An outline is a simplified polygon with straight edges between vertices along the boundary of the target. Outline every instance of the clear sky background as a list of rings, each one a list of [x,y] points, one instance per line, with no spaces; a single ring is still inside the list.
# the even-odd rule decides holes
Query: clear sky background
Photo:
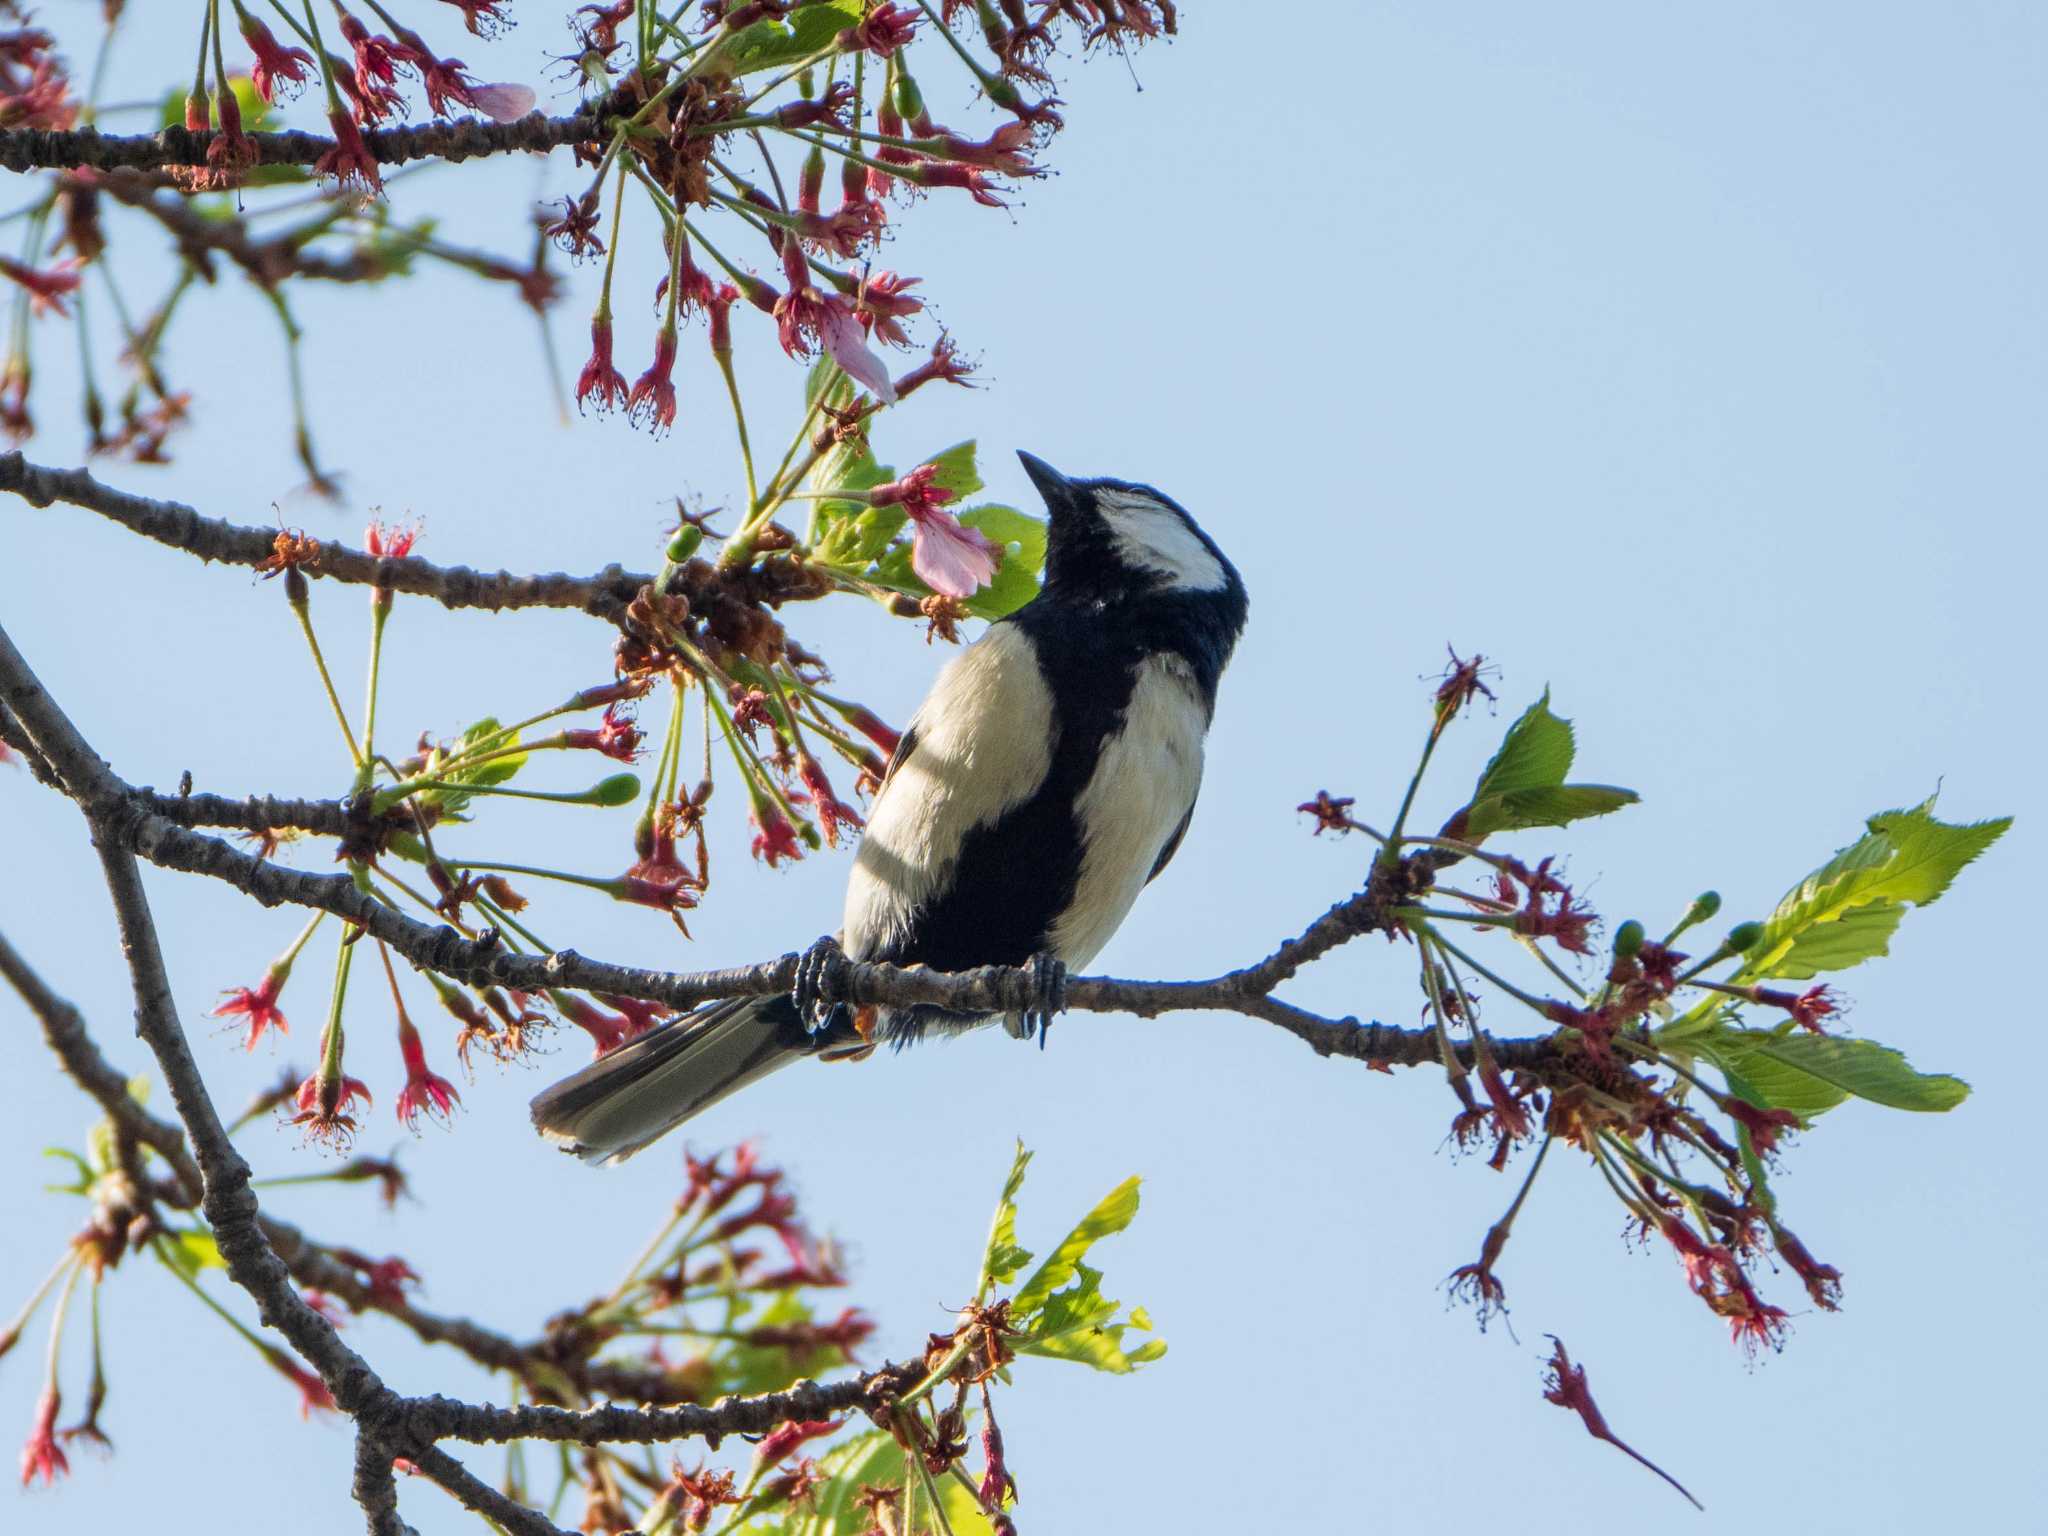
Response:
[[[1877,812],[1940,792],[1951,819],[2019,813],[2016,831],[1848,986],[1853,1026],[1977,1087],[1947,1118],[1844,1106],[1791,1153],[1779,1183],[1793,1226],[1847,1277],[1841,1315],[1798,1312],[1786,1352],[1750,1368],[1662,1254],[1623,1248],[1618,1208],[1569,1154],[1546,1170],[1502,1265],[1520,1341],[1445,1306],[1438,1282],[1473,1255],[1513,1184],[1442,1145],[1453,1102],[1435,1073],[1375,1076],[1241,1017],[1072,1018],[1042,1055],[993,1034],[851,1069],[792,1068],[692,1125],[700,1149],[755,1136],[853,1253],[854,1297],[881,1320],[872,1359],[914,1349],[966,1290],[1014,1138],[1037,1149],[1021,1233],[1045,1241],[1127,1173],[1146,1176],[1137,1224],[1105,1250],[1111,1293],[1149,1307],[1172,1353],[1133,1380],[1028,1362],[1002,1408],[1027,1531],[1358,1529],[1405,1533],[1501,1524],[1540,1532],[2039,1529],[2040,1221],[2037,951],[2042,542],[2048,15],[2037,4],[1192,4],[1177,44],[1071,71],[1056,169],[1005,216],[946,198],[918,209],[889,253],[984,368],[984,392],[932,392],[884,427],[879,446],[902,463],[975,435],[995,494],[1031,505],[1013,447],[1072,470],[1152,480],[1190,506],[1245,572],[1253,618],[1222,695],[1202,805],[1184,849],[1098,963],[1107,974],[1182,978],[1255,958],[1357,884],[1368,847],[1312,837],[1292,807],[1325,785],[1383,820],[1406,779],[1446,642],[1499,659],[1502,712],[1458,732],[1426,806],[1446,811],[1511,716],[1547,684],[1580,731],[1580,774],[1639,788],[1642,806],[1525,851],[1558,851],[1603,913],[1662,921],[1707,886],[1755,916]],[[375,292],[301,293],[317,438],[348,486],[343,510],[296,497],[275,328],[235,281],[181,318],[170,358],[200,405],[168,471],[104,464],[104,479],[236,519],[355,539],[369,507],[424,517],[430,557],[528,570],[651,564],[671,496],[734,497],[729,421],[693,334],[672,438],[555,416],[532,324],[504,292],[435,275]],[[135,540],[83,512],[0,505],[5,624],[89,737],[131,781],[315,794],[343,788],[341,757],[278,591]],[[286,1389],[158,1271],[126,1264],[107,1289],[115,1460],[0,1504],[8,1531],[241,1528],[286,1517],[309,1536],[358,1531],[344,1427],[296,1422]],[[405,1149],[422,1202],[386,1218],[359,1189],[281,1205],[318,1232],[412,1260],[431,1306],[527,1333],[554,1307],[609,1285],[677,1184],[680,1138],[607,1173],[560,1158],[527,1130],[527,1095],[583,1054],[572,1040],[530,1071],[483,1072],[455,1129]],[[394,738],[544,702],[606,674],[607,634],[580,615],[455,616],[406,600],[392,625],[385,717]],[[106,900],[75,813],[12,771],[0,777],[0,928],[90,1015],[119,1065],[141,1067]],[[687,968],[772,956],[836,924],[844,856],[772,873],[748,864],[722,804],[716,890],[684,945],[656,914],[551,898],[546,931],[590,954]],[[246,1057],[202,1018],[222,988],[252,982],[297,924],[201,881],[152,876],[174,980],[218,1100],[232,1106],[314,1048],[324,957],[302,968],[287,1049]],[[0,998],[1,1310],[40,1278],[81,1212],[31,1190],[42,1146],[78,1142],[91,1117],[11,998]],[[793,619],[855,690],[901,721],[945,656],[909,625],[838,604]],[[450,239],[516,247],[530,195],[567,184],[566,165],[503,164],[400,181],[398,213],[440,212]],[[1361,942],[1292,985],[1302,1004],[1415,1023],[1407,952]],[[1702,1517],[1538,1395],[1544,1333],[1567,1339],[1614,1425],[1704,1499]],[[189,7],[133,7],[112,97],[159,89],[186,67]],[[581,811],[521,821],[520,852],[602,872],[624,863],[627,815]],[[350,1333],[400,1390],[489,1391],[464,1363],[370,1319]],[[780,441],[802,380],[744,310],[738,319],[758,434]],[[533,79],[563,41],[549,5],[519,0],[520,31],[468,55],[487,77]],[[380,1091],[365,1148],[389,1145],[397,1058],[366,986],[350,1063]],[[43,325],[41,462],[78,460],[62,391],[71,343]],[[329,654],[357,676],[363,595],[315,584]],[[26,1432],[40,1372],[33,1339],[0,1369],[0,1438]],[[291,1133],[259,1126],[244,1141],[261,1173],[315,1166]],[[581,270],[554,326],[573,374],[596,279]],[[408,1486],[404,1512],[428,1536],[470,1526],[437,1490]],[[620,317],[622,367],[643,367],[653,323],[630,299]],[[137,284],[156,236],[127,231],[121,253]],[[965,118],[934,60],[925,80],[942,114]]]

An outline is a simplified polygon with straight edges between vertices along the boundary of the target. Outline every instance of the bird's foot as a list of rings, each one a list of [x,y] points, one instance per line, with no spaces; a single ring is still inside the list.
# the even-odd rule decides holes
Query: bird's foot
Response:
[[[814,942],[799,958],[791,996],[803,1026],[812,1034],[818,1034],[830,1025],[841,1005],[834,997],[843,979],[848,962],[836,938],[827,934]]]
[[[1015,1038],[1028,1039],[1035,1035],[1042,1049],[1053,1016],[1065,1010],[1067,970],[1063,962],[1050,952],[1040,951],[1031,956],[1024,966],[1031,974],[1031,991],[1027,1006],[1019,1012],[1006,1015],[1006,1028]]]

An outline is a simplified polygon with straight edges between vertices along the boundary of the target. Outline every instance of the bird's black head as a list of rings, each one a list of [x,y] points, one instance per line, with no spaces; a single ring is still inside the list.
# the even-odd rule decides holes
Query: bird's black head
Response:
[[[1052,604],[1094,610],[1139,634],[1187,653],[1211,690],[1245,623],[1248,597],[1238,573],[1214,542],[1175,501],[1149,486],[1108,478],[1070,479],[1030,453],[1018,457],[1048,506],[1049,528],[1042,598]]]
[[[1109,478],[1069,479],[1032,454],[1019,452],[1019,459],[1046,503],[1050,518],[1044,581],[1047,588],[1071,597],[1127,602],[1158,598],[1207,600],[1226,610],[1235,605],[1241,625],[1245,593],[1238,573],[1214,542],[1175,501],[1152,487]]]

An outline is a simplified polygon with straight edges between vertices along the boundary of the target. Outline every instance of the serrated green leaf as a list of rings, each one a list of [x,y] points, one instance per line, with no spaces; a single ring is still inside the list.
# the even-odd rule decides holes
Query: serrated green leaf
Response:
[[[1613,786],[1582,784],[1562,784],[1492,793],[1474,800],[1453,822],[1460,830],[1452,835],[1478,840],[1497,832],[1542,827],[1562,827],[1574,821],[1604,815],[1639,801],[1639,796],[1633,791]]]
[[[1946,824],[1932,815],[1933,798],[1917,807],[1871,816],[1866,835],[1837,854],[1787,894],[1764,925],[1764,936],[1750,953],[1739,979],[1813,976],[1818,970],[1841,969],[1885,952],[1903,902],[1926,906],[1944,893],[1960,871],[1993,844],[2011,824],[2010,816],[1971,824]],[[1825,934],[1820,929],[1853,921],[1856,926],[1847,934]],[[1889,909],[1890,916],[1850,916],[1870,907]]]
[[[976,440],[971,439],[955,445],[928,460],[934,467],[933,484],[953,492],[955,499],[970,496],[982,489],[984,484],[978,470]]]
[[[1017,1144],[1012,1167],[1003,1187],[988,1239],[976,1287],[977,1303],[984,1301],[992,1285],[1008,1285],[1033,1256],[1015,1241],[1016,1201],[1032,1155],[1019,1140]]]
[[[720,39],[708,56],[701,56],[693,66],[693,73],[722,74],[735,78],[758,71],[793,66],[829,47],[839,32],[860,22],[864,0],[813,0],[784,21],[770,17]]]
[[[1807,979],[1825,971],[1839,971],[1888,953],[1888,941],[1904,917],[1907,907],[1896,902],[1880,901],[1845,911],[1839,919],[1821,923],[1793,935],[1789,946],[1768,971],[1772,978]]]
[[[1958,1106],[1969,1094],[1969,1085],[1952,1076],[1919,1073],[1910,1066],[1901,1052],[1871,1041],[1803,1033],[1787,1034],[1758,1030],[1730,1030],[1714,1040],[1711,1054],[1738,1072],[1747,1087],[1773,1107],[1786,1108],[1803,1115],[1816,1114],[1851,1095],[1890,1107],[1921,1112],[1943,1112]]]
[[[1570,723],[1552,713],[1549,707],[1549,689],[1510,726],[1499,749],[1482,772],[1471,800],[1475,803],[1497,795],[1562,785],[1574,759],[1574,735]]]
[[[1012,1316],[1022,1322],[1046,1304],[1057,1288],[1066,1284],[1075,1274],[1080,1260],[1098,1240],[1126,1228],[1138,1210],[1140,1179],[1134,1175],[1113,1188],[1070,1232],[1013,1297]]]
[[[1727,1031],[1696,1046],[1698,1054],[1715,1065],[1738,1096],[1763,1107],[1788,1109],[1806,1118],[1829,1110],[1849,1097],[1846,1091],[1804,1072],[1769,1058],[1754,1057],[1746,1043],[1734,1038],[1747,1032]]]
[[[1078,1261],[1073,1267],[1074,1282],[1046,1298],[1034,1324],[1015,1345],[1019,1353],[1068,1360],[1123,1375],[1166,1352],[1163,1340],[1148,1340],[1135,1351],[1125,1351],[1122,1338],[1131,1328],[1149,1329],[1149,1318],[1138,1308],[1119,1322],[1116,1315],[1120,1304],[1102,1295],[1100,1271]]]

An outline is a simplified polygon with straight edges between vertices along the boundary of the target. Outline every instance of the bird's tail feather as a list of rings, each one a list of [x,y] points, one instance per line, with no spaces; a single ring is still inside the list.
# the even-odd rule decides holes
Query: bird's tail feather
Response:
[[[582,1158],[609,1163],[623,1160],[701,1111],[791,1061],[817,1051],[818,1041],[805,1030],[787,996],[724,1001],[659,1027],[544,1090],[531,1101],[531,1116],[539,1133]]]

